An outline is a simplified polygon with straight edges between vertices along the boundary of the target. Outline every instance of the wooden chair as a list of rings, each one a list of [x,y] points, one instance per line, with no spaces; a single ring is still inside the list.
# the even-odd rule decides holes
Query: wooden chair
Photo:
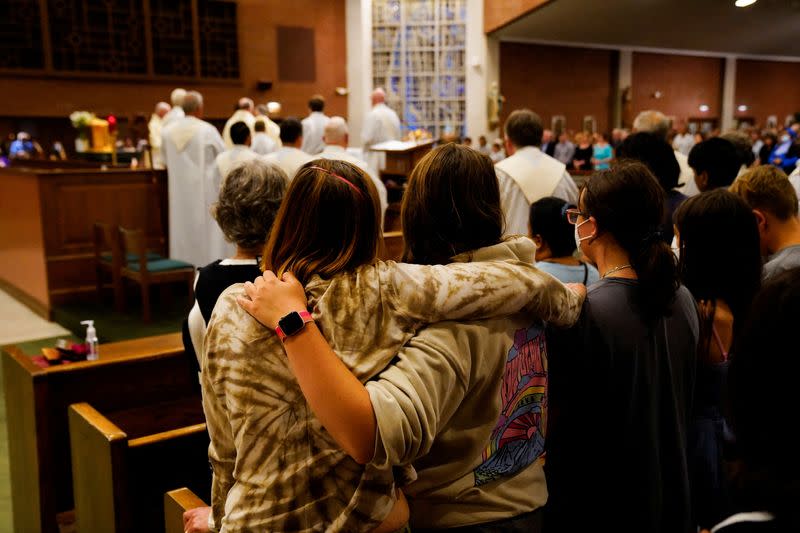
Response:
[[[93,237],[96,277],[97,301],[102,302],[104,279],[110,277],[112,284],[115,310],[120,311],[122,303],[122,292],[121,270],[123,265],[122,254],[118,233],[112,230],[110,225],[96,221],[93,225]]]
[[[184,487],[166,493],[164,496],[164,503],[165,533],[184,533],[183,516],[185,512],[196,508],[209,506],[204,501],[188,488]]]
[[[400,261],[403,252],[404,242],[402,231],[394,231],[392,232],[386,232],[383,234],[384,244],[384,250],[381,259],[388,260]]]
[[[143,231],[138,229],[127,229],[120,227],[119,232],[124,256],[135,255],[136,260],[129,262],[121,268],[121,278],[132,280],[140,285],[143,317],[143,322],[150,322],[151,318],[150,307],[150,285],[169,283],[181,281],[187,284],[189,296],[188,300],[190,306],[194,301],[193,289],[195,274],[194,267],[190,264],[182,261],[165,258],[153,260],[147,260],[145,236]]]
[[[199,396],[176,401],[103,414],[87,403],[72,404],[69,410],[69,424],[77,532],[83,533],[163,532],[165,525],[163,502],[165,491],[177,486],[187,486],[195,493],[210,498],[211,478],[207,454],[209,441]]]

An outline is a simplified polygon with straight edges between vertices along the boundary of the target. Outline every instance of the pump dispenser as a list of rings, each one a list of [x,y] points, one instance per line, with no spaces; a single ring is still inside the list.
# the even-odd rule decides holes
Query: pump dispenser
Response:
[[[86,343],[87,348],[87,360],[91,361],[99,359],[98,339],[93,320],[81,321],[81,325],[87,325],[85,344]]]

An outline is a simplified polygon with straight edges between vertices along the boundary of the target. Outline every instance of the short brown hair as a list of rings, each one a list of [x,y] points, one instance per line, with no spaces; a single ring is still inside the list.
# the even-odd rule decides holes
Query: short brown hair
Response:
[[[731,186],[730,190],[742,198],[751,208],[765,211],[770,213],[780,220],[785,221],[798,215],[798,202],[797,193],[785,173],[781,170],[771,165],[763,165],[750,170],[741,175]]]
[[[322,95],[316,94],[311,97],[308,103],[308,105],[311,111],[320,112],[324,110],[325,103],[325,99]]]
[[[302,166],[292,180],[276,218],[274,226],[264,252],[263,268],[272,270],[279,276],[288,271],[292,272],[304,285],[316,274],[324,278],[374,262],[377,256],[381,230],[380,208],[377,190],[371,180],[357,166],[339,160],[317,159]]]
[[[212,213],[227,240],[249,250],[263,247],[274,221],[289,181],[284,171],[277,166],[255,159],[234,167],[226,177],[220,190],[218,200],[212,207]]]
[[[505,125],[505,130],[506,136],[514,146],[521,148],[527,146],[538,146],[542,143],[543,127],[541,119],[537,114],[528,109],[520,109],[512,112],[507,119]]]
[[[453,256],[479,248],[496,244],[501,241],[503,232],[503,213],[501,207],[498,181],[490,157],[463,145],[449,143],[436,148],[424,156],[411,172],[403,199],[401,215],[405,244],[403,261],[423,264],[447,264]]]

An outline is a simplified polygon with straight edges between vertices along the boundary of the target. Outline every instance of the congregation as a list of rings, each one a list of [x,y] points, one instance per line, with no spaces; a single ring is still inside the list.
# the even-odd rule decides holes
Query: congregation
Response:
[[[375,143],[400,137],[400,121],[376,88],[360,148],[352,149],[345,119],[324,116],[324,99],[312,96],[307,119],[285,118],[277,127],[244,98],[221,134],[202,120],[203,96],[193,91],[182,94],[162,120],[160,149],[169,176],[171,256],[203,266],[196,280],[196,302],[184,326],[184,344],[199,372],[213,474],[211,505],[186,512],[185,531],[505,531],[794,531],[800,522],[792,503],[798,477],[784,423],[795,404],[788,395],[795,362],[779,356],[800,285],[800,225],[795,148],[800,122],[781,130],[779,147],[772,132],[739,131],[686,140],[658,110],[639,113],[631,131],[616,130],[610,135],[547,131],[536,113],[523,108],[509,114],[499,143],[443,142],[418,161],[404,187],[400,214],[404,246],[401,262],[379,260],[387,196]],[[613,529],[600,516],[616,512]]]

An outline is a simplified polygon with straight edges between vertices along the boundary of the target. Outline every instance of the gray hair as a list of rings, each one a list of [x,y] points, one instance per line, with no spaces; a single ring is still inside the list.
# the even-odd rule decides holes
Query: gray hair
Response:
[[[245,249],[256,249],[264,246],[284,195],[288,187],[289,180],[285,172],[277,166],[259,159],[254,159],[234,167],[226,177],[220,190],[218,200],[212,207],[212,213],[227,240]]]
[[[330,118],[324,129],[324,139],[326,144],[335,144],[344,143],[345,139],[348,134],[348,127],[345,119],[339,116],[335,116]]]
[[[639,113],[633,123],[633,129],[637,132],[650,132],[666,140],[671,126],[671,121],[662,112],[655,110],[647,110]]]
[[[246,110],[253,111],[254,107],[254,102],[251,98],[243,97],[238,100],[237,107],[240,110]]]
[[[184,97],[182,106],[186,114],[190,114],[194,112],[203,107],[203,98],[200,92],[194,91],[188,91]]]
[[[171,93],[170,99],[172,106],[182,106],[187,92],[184,88],[175,88]]]

